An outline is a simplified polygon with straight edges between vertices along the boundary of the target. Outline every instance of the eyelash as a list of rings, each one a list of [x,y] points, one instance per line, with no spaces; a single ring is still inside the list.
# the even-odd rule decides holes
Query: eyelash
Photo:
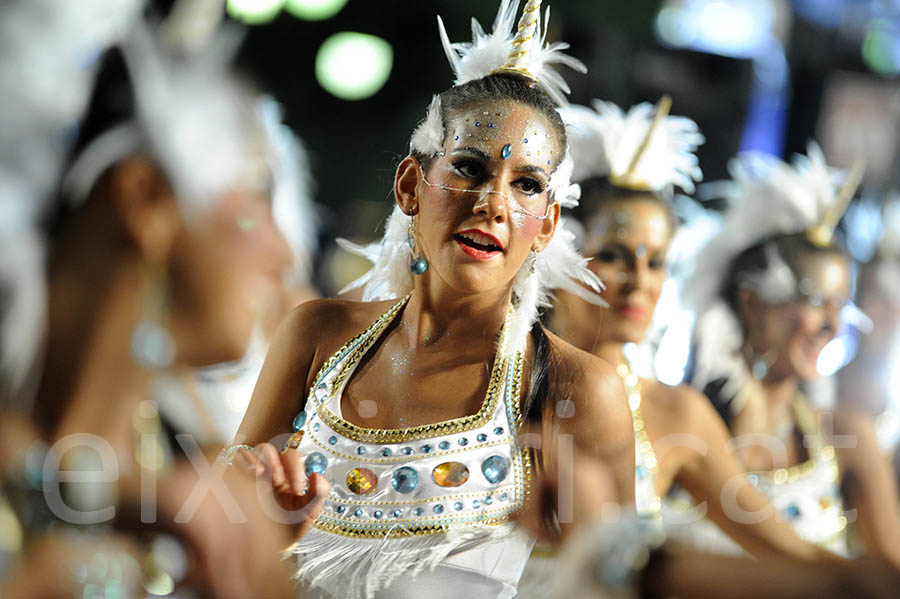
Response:
[[[474,181],[478,181],[484,177],[484,167],[478,162],[470,160],[457,160],[451,164],[455,172],[460,176]],[[514,181],[523,192],[529,195],[538,195],[544,192],[545,188],[544,184],[540,180],[530,177],[523,177]],[[474,168],[478,174],[465,173],[465,169]]]

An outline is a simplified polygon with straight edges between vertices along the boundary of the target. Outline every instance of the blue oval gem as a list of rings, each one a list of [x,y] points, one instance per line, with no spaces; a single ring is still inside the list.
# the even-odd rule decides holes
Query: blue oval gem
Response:
[[[336,506],[335,511],[340,514],[344,513],[346,509],[345,506],[341,505],[337,505],[339,506]]]
[[[331,445],[335,445],[337,442],[337,437],[333,435],[329,437],[328,442]]]
[[[459,502],[455,502],[454,507],[455,510],[459,511],[463,509],[463,503],[458,501]]]
[[[413,515],[419,517],[417,516],[422,516],[424,512],[424,509],[420,507],[416,507],[418,508],[413,509]]]
[[[495,435],[501,435],[505,432],[504,431],[503,427],[496,427],[493,432],[494,432]]]
[[[489,128],[494,128],[494,123],[489,123]]]
[[[450,441],[441,441],[439,445],[440,449],[445,450],[449,449],[450,445]]]
[[[438,504],[433,507],[433,511],[436,513],[443,513],[444,509],[444,507],[442,504]]]
[[[402,467],[395,471],[392,480],[393,487],[399,492],[405,494],[412,492],[417,487],[418,481],[417,473],[413,468],[407,467]]]
[[[480,127],[481,123],[477,121],[476,121],[475,125],[476,127]]]
[[[480,503],[478,500],[473,500],[472,505],[473,508],[475,509],[479,509],[481,504]]]
[[[296,432],[300,430],[306,422],[307,418],[307,414],[306,414],[305,410],[298,413],[295,417],[293,421],[293,431]]]
[[[375,510],[373,514],[374,518],[379,519],[383,516],[383,512],[380,510]]]
[[[479,433],[476,438],[478,442],[485,442],[487,439],[487,435],[483,433]]]
[[[499,455],[494,455],[484,460],[482,464],[482,472],[486,479],[491,483],[496,484],[503,481],[507,477],[509,469],[508,461],[503,457]]]
[[[433,451],[433,447],[431,445],[427,444],[421,447],[421,451],[426,454],[430,453]]]
[[[527,143],[530,141],[526,138],[524,138],[523,141],[523,143]]]
[[[387,457],[391,456],[392,455],[392,451],[390,448],[386,447],[382,450],[382,456]]]
[[[366,448],[362,446],[359,446],[357,449],[357,453],[360,455],[362,455],[366,453]]]
[[[503,147],[501,151],[501,155],[504,160],[508,159],[511,155],[511,144],[507,143]]]
[[[458,440],[458,444],[461,446],[466,446],[468,443],[468,439],[464,437]]]
[[[392,512],[392,516],[395,518],[399,518],[402,517],[402,512],[400,509],[396,509]]]
[[[403,447],[400,452],[404,455],[410,455],[414,452],[413,451],[411,447]]]
[[[305,462],[305,472],[308,477],[313,473],[324,474],[327,467],[327,460],[325,456],[318,452],[313,452],[306,457]]]
[[[485,505],[491,505],[493,502],[493,500],[491,496],[487,496],[484,500]]]
[[[321,429],[320,423],[317,422],[313,424],[313,429],[316,433],[317,432]]]
[[[363,510],[361,509],[356,509],[354,513],[355,516],[357,517],[361,517],[363,514]]]

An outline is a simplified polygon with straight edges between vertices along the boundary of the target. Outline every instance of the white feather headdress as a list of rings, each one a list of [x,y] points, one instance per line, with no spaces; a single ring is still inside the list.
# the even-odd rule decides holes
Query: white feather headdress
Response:
[[[698,316],[694,337],[698,347],[694,384],[701,387],[717,379],[726,379],[724,394],[735,396],[751,375],[740,352],[744,339],[737,317],[720,295],[731,264],[740,253],[774,235],[804,233],[810,236],[830,220],[835,225],[858,183],[862,172],[856,167],[848,175],[827,166],[819,145],[811,141],[806,155],[796,155],[790,165],[769,155],[743,154],[729,164],[732,180],[726,189],[730,206],[722,220],[720,230],[698,254],[693,271],[685,287],[685,302]],[[769,266],[765,271],[749,274],[745,283],[754,287],[765,301],[778,304],[797,294],[797,279],[774,245],[765,249]],[[734,407],[740,409],[740,401]]]
[[[559,110],[567,127],[570,150],[575,159],[574,181],[583,181],[595,177],[605,177],[628,188],[659,192],[676,185],[691,194],[694,190],[694,182],[703,179],[695,151],[705,140],[694,121],[684,117],[675,117],[660,113],[663,106],[658,108],[648,103],[642,103],[631,108],[627,113],[613,103],[595,100],[592,108],[575,105],[563,107]]]
[[[533,79],[555,100],[561,103],[569,89],[565,82],[550,66],[557,62],[581,71],[587,71],[582,62],[561,53],[569,45],[559,42],[545,46],[547,11],[542,29],[540,15],[540,0],[528,0],[516,31],[511,33],[520,0],[502,0],[491,34],[486,34],[476,20],[472,20],[473,42],[451,44],[439,16],[439,30],[445,51],[456,76],[455,84],[459,85],[499,71],[512,71]],[[540,307],[549,307],[552,289],[565,289],[595,304],[605,304],[599,295],[604,285],[586,266],[587,261],[574,246],[574,236],[559,223],[555,236],[549,245],[521,267],[513,282],[513,298],[516,314],[509,337],[512,351],[524,350],[529,330],[539,316]],[[409,267],[408,229],[411,219],[395,205],[381,242],[362,247],[342,239],[337,240],[341,247],[372,262],[373,268],[340,292],[363,287],[363,301],[370,301],[401,297],[411,292],[414,286]],[[442,149],[445,138],[439,96],[434,96],[424,119],[412,134],[410,145],[412,151],[435,157]],[[552,174],[549,185],[550,199],[570,208],[577,206],[580,188],[570,182],[574,164],[569,150]]]

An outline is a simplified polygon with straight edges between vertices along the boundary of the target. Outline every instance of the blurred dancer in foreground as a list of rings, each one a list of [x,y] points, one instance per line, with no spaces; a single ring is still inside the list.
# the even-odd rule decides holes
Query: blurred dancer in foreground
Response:
[[[178,439],[187,460],[167,460],[162,451],[162,425],[149,387],[154,373],[178,365],[194,367],[237,359],[247,351],[259,304],[278,291],[291,254],[273,223],[261,125],[227,68],[235,38],[217,37],[196,54],[171,45],[165,25],[158,36],[138,18],[139,4],[115,36],[84,50],[102,54],[88,110],[78,121],[78,139],[71,147],[49,147],[43,169],[20,169],[14,157],[36,158],[4,147],[3,173],[25,193],[7,197],[16,229],[31,236],[37,254],[31,272],[4,268],[17,312],[4,315],[4,338],[33,341],[32,367],[21,370],[32,374],[34,442],[7,448],[4,490],[24,532],[25,552],[7,585],[11,594],[22,588],[34,590],[34,574],[50,568],[60,572],[59,586],[46,594],[114,593],[132,595],[144,591],[165,594],[179,580],[214,595],[289,595],[295,591],[278,553],[304,530],[287,527],[264,515],[251,482],[234,471],[224,490],[231,500],[220,498],[222,480],[192,438]],[[16,107],[39,115],[10,123],[22,148],[42,148],[65,123],[35,104]],[[147,524],[174,534],[184,545],[145,545],[143,536],[124,533]],[[83,483],[56,480],[56,463],[64,470],[100,470],[103,478]],[[55,13],[54,3],[21,3],[4,10]],[[20,407],[25,403],[28,377],[19,375],[11,403]],[[51,57],[61,49],[31,32],[27,40]],[[57,33],[81,40],[80,21],[62,22]],[[93,71],[68,73],[71,85],[90,87]],[[30,82],[3,82],[27,97]],[[4,15],[4,22],[22,23],[21,13]],[[107,527],[114,519],[122,533],[109,533]],[[57,498],[47,495],[47,487],[62,489]],[[319,486],[306,496],[315,505]],[[7,345],[3,356],[21,355]]]

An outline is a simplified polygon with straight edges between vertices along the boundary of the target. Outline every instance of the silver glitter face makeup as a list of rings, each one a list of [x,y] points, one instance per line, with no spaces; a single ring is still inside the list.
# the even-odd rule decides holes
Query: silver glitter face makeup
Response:
[[[448,134],[442,156],[449,156],[451,160],[444,174],[430,173],[427,178],[423,172],[423,181],[431,187],[451,192],[479,194],[478,201],[486,201],[493,195],[503,197],[512,209],[512,217],[521,225],[524,218],[545,219],[549,213],[550,204],[545,193],[559,158],[555,137],[549,128],[541,119],[521,120],[510,117],[511,109],[476,107],[452,116],[447,124]],[[508,160],[521,175],[507,189],[497,189],[493,174]]]

